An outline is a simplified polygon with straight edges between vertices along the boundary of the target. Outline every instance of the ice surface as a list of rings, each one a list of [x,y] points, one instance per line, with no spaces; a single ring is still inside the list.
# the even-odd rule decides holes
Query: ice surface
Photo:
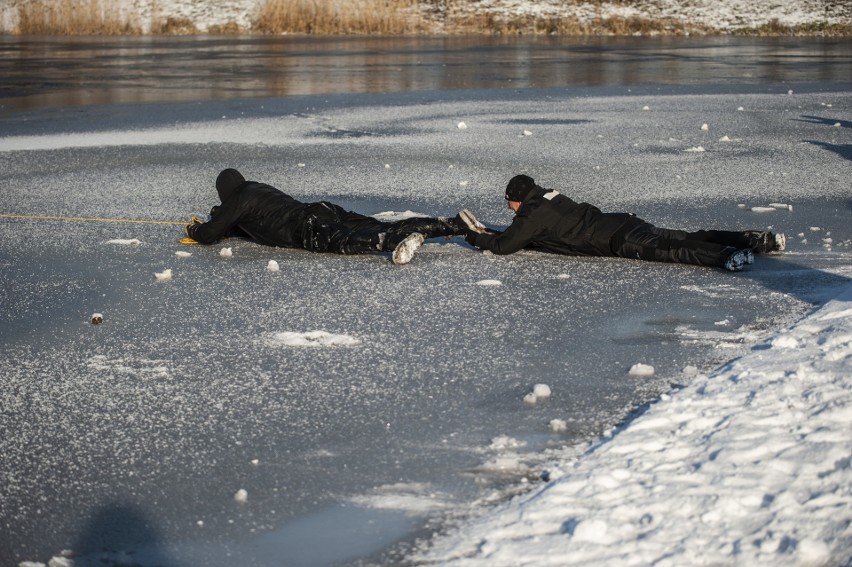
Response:
[[[552,452],[601,439],[656,400],[678,408],[629,435],[598,472],[578,461],[580,476],[555,490],[558,521],[542,508],[544,544],[578,533],[584,547],[574,557],[596,563],[604,540],[645,557],[645,534],[671,534],[679,512],[719,527],[744,510],[760,520],[815,509],[818,527],[842,496],[824,489],[825,501],[800,501],[800,492],[737,490],[731,463],[762,462],[767,474],[802,469],[809,480],[846,481],[841,446],[849,437],[805,418],[844,403],[842,384],[824,388],[807,365],[769,374],[735,399],[721,386],[750,380],[746,368],[709,380],[714,368],[744,355],[785,357],[824,352],[826,362],[843,364],[848,334],[832,335],[826,326],[845,326],[843,317],[794,328],[795,347],[771,344],[771,334],[847,286],[851,275],[849,241],[847,129],[831,127],[837,119],[849,120],[850,95],[818,92],[779,90],[718,94],[648,89],[606,91],[484,91],[453,97],[414,94],[327,102],[325,97],[205,103],[203,114],[238,118],[182,119],[190,106],[76,110],[61,122],[31,114],[0,140],[3,198],[10,213],[175,221],[206,212],[215,201],[214,176],[229,165],[305,200],[327,199],[363,213],[454,215],[467,206],[487,225],[504,226],[511,220],[501,193],[511,175],[525,171],[542,184],[609,210],[628,211],[668,228],[767,228],[797,235],[818,226],[838,244],[790,242],[785,254],[760,257],[743,273],[613,259],[560,257],[528,251],[505,257],[475,252],[460,239],[427,242],[404,269],[395,269],[386,254],[346,257],[268,248],[232,238],[227,262],[219,256],[220,246],[193,246],[192,257],[174,258],[182,226],[144,225],[133,229],[142,246],[103,245],[128,236],[114,224],[11,219],[0,220],[1,373],[2,524],[9,528],[0,546],[0,563],[47,559],[69,548],[80,558],[99,556],[105,544],[141,564],[266,565],[269,557],[304,565],[293,544],[323,526],[314,565],[357,560],[434,526],[533,486],[545,465],[556,479],[576,463],[567,456],[548,466]],[[781,523],[783,529],[747,532],[771,558],[783,551],[814,559],[839,550],[822,531]],[[515,563],[517,547],[505,547],[519,528],[507,523],[505,540],[491,534],[494,552]],[[736,204],[796,203],[795,210],[759,216]],[[815,440],[813,447],[756,433],[792,429]],[[719,538],[721,547],[701,551],[725,563],[742,546]],[[718,459],[673,443],[678,435],[700,438]],[[716,143],[695,127],[705,121],[740,141]],[[528,406],[522,399],[537,382],[553,389],[547,400]],[[655,376],[637,381],[626,374],[638,360],[655,368]],[[759,408],[723,429],[721,423],[737,407]],[[150,277],[175,261],[169,283]],[[845,412],[821,412],[834,423],[849,423]],[[240,487],[250,496],[242,507],[233,501]],[[107,315],[101,326],[88,323],[93,311]],[[326,545],[343,533],[351,547]],[[682,150],[700,144],[708,150],[698,156]],[[529,546],[533,559],[554,550]],[[380,525],[385,535],[352,529]],[[789,402],[781,415],[768,399]],[[455,127],[461,116],[472,126],[462,133]],[[274,256],[279,273],[263,270]],[[761,112],[735,112],[738,103]],[[637,112],[646,100],[655,112]],[[803,119],[820,114],[828,124]],[[536,134],[519,141],[524,127]]]

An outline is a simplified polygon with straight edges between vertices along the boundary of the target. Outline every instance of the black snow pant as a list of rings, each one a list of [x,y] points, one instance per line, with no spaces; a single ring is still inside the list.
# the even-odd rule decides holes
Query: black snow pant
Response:
[[[303,223],[302,235],[303,247],[307,250],[318,252],[330,252],[344,254],[355,254],[393,250],[400,242],[413,233],[421,233],[426,239],[442,236],[451,236],[464,233],[455,224],[447,219],[420,217],[393,222],[384,222],[371,217],[348,211],[333,203],[321,202],[307,210]]]
[[[615,256],[652,261],[680,263],[711,267],[724,267],[727,259],[735,250],[755,247],[755,232],[719,231],[715,230],[690,232],[659,228],[637,218],[633,218],[615,237],[612,243]]]

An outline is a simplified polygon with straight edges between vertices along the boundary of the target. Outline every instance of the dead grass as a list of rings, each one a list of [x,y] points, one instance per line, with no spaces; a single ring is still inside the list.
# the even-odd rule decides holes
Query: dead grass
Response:
[[[141,28],[122,15],[114,3],[107,2],[105,6],[98,0],[32,0],[19,6],[19,20],[16,33],[21,34],[46,35],[136,35],[141,33]]]
[[[336,2],[332,0],[267,0],[260,9],[259,14],[253,25],[253,30],[265,33],[290,33],[324,35],[370,34],[395,35],[423,32],[426,28],[417,8],[417,0],[350,0],[346,2]]]

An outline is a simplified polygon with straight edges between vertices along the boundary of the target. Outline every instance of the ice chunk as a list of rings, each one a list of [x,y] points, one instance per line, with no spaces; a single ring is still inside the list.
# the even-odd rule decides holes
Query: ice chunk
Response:
[[[549,428],[551,432],[555,433],[559,433],[567,431],[568,427],[567,426],[567,422],[561,419],[552,419],[549,423]]]
[[[181,257],[189,257],[193,254],[192,253],[184,251],[176,251],[175,254],[176,256]]]
[[[228,247],[224,247],[220,250],[219,255],[223,257],[231,257],[233,254],[232,248]]]
[[[653,366],[642,363],[636,363],[631,367],[629,371],[629,375],[633,376],[642,377],[649,377],[655,375],[655,369]]]
[[[535,385],[533,389],[533,393],[539,398],[545,398],[550,397],[552,393],[550,387],[546,384],[540,383]]]
[[[703,131],[708,131],[709,129],[709,127],[707,123],[703,123],[705,124],[702,124],[701,129]]]
[[[488,287],[495,287],[503,285],[500,280],[490,279],[484,279],[476,282],[476,286],[477,285]]]
[[[685,150],[684,149],[685,152],[696,153],[701,153],[706,151],[704,147],[702,146],[695,146],[697,147],[692,147]]]
[[[102,323],[103,321],[103,316],[101,313],[97,312],[91,315],[91,323],[94,325],[98,325]]]
[[[464,121],[462,121],[458,123],[457,128],[460,130],[464,130],[468,128]]]
[[[155,271],[155,278],[159,281],[168,281],[172,279],[172,271],[171,269],[167,269],[162,272],[156,273]]]
[[[248,494],[246,490],[241,488],[234,495],[234,499],[236,503],[242,504],[246,503],[248,498]]]
[[[531,136],[532,134],[532,132],[528,130],[524,130],[523,132],[523,136]]]
[[[751,207],[750,211],[757,213],[767,213],[774,212],[778,210],[773,207],[754,206],[756,207]]]
[[[719,139],[720,142],[730,142],[731,140],[726,134]]]
[[[278,272],[280,268],[278,263],[274,260],[269,260],[266,267],[268,271],[273,272]]]
[[[141,240],[135,239],[116,239],[108,240],[107,243],[114,244],[124,245],[137,246],[141,245]]]
[[[537,403],[538,399],[538,398],[534,393],[530,392],[524,396],[523,401],[529,405],[533,405]]]

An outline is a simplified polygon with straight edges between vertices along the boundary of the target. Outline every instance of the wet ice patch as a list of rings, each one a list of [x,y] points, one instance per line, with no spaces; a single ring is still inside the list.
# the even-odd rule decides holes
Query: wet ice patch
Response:
[[[360,345],[361,341],[353,336],[342,334],[335,334],[320,330],[315,331],[303,332],[280,332],[272,335],[270,342],[279,346],[310,347],[330,347],[343,346],[348,347]]]
[[[355,504],[374,509],[395,510],[415,514],[423,514],[443,510],[451,506],[453,501],[444,494],[435,491],[429,483],[397,483],[377,487],[368,494],[357,495],[350,499]]]

